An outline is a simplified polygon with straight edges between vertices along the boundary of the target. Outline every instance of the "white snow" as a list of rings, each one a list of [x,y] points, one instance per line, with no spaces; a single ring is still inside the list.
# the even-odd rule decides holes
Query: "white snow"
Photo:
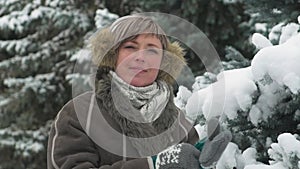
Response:
[[[233,169],[234,167],[237,169],[243,169],[245,165],[245,161],[243,157],[241,152],[238,147],[235,143],[230,142],[227,146],[225,150],[217,163],[216,168],[217,169]]]
[[[300,87],[300,70],[299,66],[300,60],[300,49],[298,45],[300,44],[300,33],[292,37],[286,42],[282,44],[263,48],[257,53],[252,61],[251,66],[254,77],[260,88],[261,94],[256,104],[252,108],[249,115],[251,121],[255,126],[259,122],[260,118],[265,119],[271,115],[273,111],[274,106],[286,95],[285,89],[283,88],[287,87],[291,92],[295,94],[299,93]],[[278,27],[282,25],[277,25]]]
[[[0,4],[4,6],[8,6],[15,3],[17,3],[21,0],[0,0]]]
[[[256,47],[257,49],[261,49],[269,46],[273,46],[271,42],[264,36],[259,33],[254,33],[252,37],[252,42]]]
[[[71,74],[66,75],[66,81],[67,79],[72,86],[72,84],[74,85],[80,82],[87,85],[89,84],[89,76],[91,76],[87,74],[73,73]]]
[[[226,4],[233,4],[238,2],[238,0],[223,0],[223,3]]]
[[[66,1],[56,0],[46,0],[45,3],[45,4],[53,7],[57,7],[61,4],[65,2]]]
[[[42,22],[49,22],[49,20],[52,20],[56,27],[64,27],[66,23],[67,24],[74,24],[75,27],[76,25],[76,29],[81,29],[86,30],[89,26],[89,17],[77,11],[57,10],[53,7],[54,8],[42,6],[35,7],[37,6],[33,4],[28,4],[20,11],[16,11],[12,12],[9,14],[2,17],[0,17],[0,28],[6,30],[4,29],[9,29],[9,30],[21,33],[28,28],[26,28],[26,25],[31,25],[29,24],[39,18],[46,19]],[[67,17],[68,17],[73,20],[71,22],[68,21]]]
[[[226,96],[225,102],[224,113],[231,119],[235,118],[237,116],[236,111],[241,110],[245,111],[251,107],[252,101],[251,95],[257,90],[255,83],[254,84],[253,79],[250,68],[248,67],[249,68],[236,69],[234,70],[224,71],[225,89],[225,98]],[[217,76],[220,77],[220,75]],[[220,80],[219,77],[218,80]]]
[[[176,106],[182,110],[186,109],[185,108],[185,106],[189,97],[192,95],[192,92],[185,87],[183,86],[179,86],[177,94],[175,98],[174,97],[174,102]]]
[[[216,169],[233,169],[234,167],[237,169],[243,169],[249,167],[252,169],[254,165],[255,166],[260,166],[260,165],[264,166],[266,165],[261,163],[257,161],[256,160],[257,156],[257,152],[255,148],[250,147],[248,148],[242,153],[238,146],[235,143],[231,142],[230,142],[223,153],[218,162],[217,161]],[[260,167],[258,167],[254,169],[258,169]]]
[[[202,75],[204,76],[197,76],[195,79],[195,81],[193,85],[192,84],[193,92],[194,92],[207,87],[208,86],[213,82],[215,82],[217,79],[216,75],[210,72],[206,72]]]
[[[77,61],[78,64],[80,64],[86,61],[90,61],[91,60],[91,56],[90,51],[91,50],[83,49],[81,50],[80,50],[73,55],[72,56],[70,59],[70,61]]]
[[[299,92],[300,88],[300,76],[296,74],[293,72],[289,73],[288,73],[284,76],[283,81],[283,83],[290,89],[292,93],[297,94]]]
[[[272,142],[271,147],[268,151],[268,153],[272,161],[270,161],[270,165],[262,164],[260,164],[246,165],[245,169],[258,169],[256,168],[263,169],[284,169],[297,167],[295,166],[299,164],[300,154],[300,141],[296,139],[296,137],[289,133],[283,133],[278,136],[278,143],[273,143]],[[294,157],[298,158],[298,162],[296,161],[296,163],[292,164],[291,160],[292,161],[296,160]],[[246,161],[250,160],[249,159],[248,157]]]
[[[191,95],[186,95],[187,101],[185,108],[188,118],[195,119],[200,115],[204,115],[206,120],[213,116],[222,116],[229,119],[237,118],[239,110],[248,113],[248,120],[257,127],[261,121],[267,120],[274,113],[279,102],[291,94],[300,95],[300,40],[299,25],[294,23],[285,25],[281,23],[272,28],[268,39],[259,34],[254,34],[252,39],[259,50],[251,62],[251,66],[244,68],[224,71],[217,75],[216,82],[204,76],[197,77],[193,87],[194,89]],[[250,169],[279,169],[294,168],[300,165],[300,141],[296,137],[289,133],[285,133],[278,136],[278,143],[272,143],[271,137],[267,137],[264,146],[271,147],[268,151],[269,156],[272,160],[269,165],[263,164],[255,160],[257,151],[253,148],[246,149],[242,155],[236,144],[229,144],[217,165],[217,169],[232,169],[232,167]],[[296,110],[294,119],[299,119],[300,110]],[[182,91],[180,95],[184,95]],[[280,40],[279,44],[275,45]]]
[[[245,166],[245,168],[243,169],[287,169],[287,167],[283,165],[284,164],[280,162],[278,163],[277,163],[273,165],[257,164],[259,165],[249,165]]]
[[[296,165],[299,165],[300,153],[300,141],[295,139],[296,137],[289,133],[283,133],[278,136],[278,143],[273,143],[268,151],[270,158],[275,161],[270,161],[270,165],[264,164],[260,162],[256,161],[257,155],[257,150],[251,147],[247,148],[242,154],[237,145],[231,142],[229,143],[221,157],[217,163],[216,168],[219,169],[231,169],[235,167],[238,169],[284,169],[296,167]],[[295,157],[299,159],[292,164],[291,161],[295,160]]]
[[[46,90],[54,90],[56,86],[50,84],[51,79],[55,77],[55,73],[52,72],[52,73],[41,74],[34,77],[18,78],[10,78],[4,79],[4,81],[3,83],[8,87],[22,87],[20,91],[22,92],[20,93],[27,91],[28,88],[32,89],[35,93],[39,93],[42,94],[46,92],[48,91]]]
[[[256,81],[261,82],[267,81],[266,77],[269,77],[271,81],[275,81],[277,83],[281,86],[285,85],[292,88],[292,93],[297,93],[300,88],[300,84],[291,84],[289,80],[291,77],[296,79],[300,77],[300,70],[299,66],[300,60],[300,50],[299,46],[300,42],[300,34],[296,34],[298,35],[291,37],[287,42],[280,45],[272,46],[261,49],[255,56],[251,64],[253,75]],[[266,82],[269,83],[263,85],[268,85],[274,82]]]
[[[24,7],[24,10],[20,11],[16,11],[12,12],[8,15],[2,16],[0,19],[0,25],[1,29],[3,29],[7,28],[11,30],[13,30],[17,32],[22,32],[24,29],[23,25],[30,20],[30,18],[26,12],[26,7]]]
[[[207,119],[213,116],[220,116],[223,112],[230,119],[234,119],[237,115],[237,111],[241,110],[245,111],[251,108],[252,100],[252,95],[257,89],[252,76],[250,67],[246,68],[225,71],[221,73],[217,77],[218,81],[205,88],[193,93],[189,99],[187,103],[186,108],[187,116],[193,118],[197,117],[197,115],[202,114],[204,115],[206,119]]]
[[[119,16],[115,14],[109,12],[107,8],[103,8],[105,9],[99,9],[96,11],[96,15],[94,21],[95,19],[95,24],[98,29],[100,29],[111,24],[113,21],[119,18]]]
[[[21,55],[25,53],[26,52],[28,47],[33,43],[26,38],[23,39],[13,40],[6,40],[4,41],[0,40],[0,47],[2,50],[6,50],[8,53],[13,54],[21,54]]]
[[[288,133],[283,133],[278,136],[278,142],[279,146],[283,148],[284,153],[285,153],[291,156],[297,156],[300,160],[300,141],[295,138],[292,134]]]
[[[266,32],[267,30],[267,25],[268,27],[267,23],[256,23],[254,26],[256,31],[258,32],[263,31],[261,32]]]
[[[43,142],[47,137],[46,136],[47,131],[46,128],[42,127],[40,129],[36,130],[19,130],[8,128],[0,129],[0,146],[8,146],[13,147],[16,151],[14,152],[22,154],[23,156],[27,156],[33,152],[37,153],[45,149]]]
[[[297,35],[298,31],[300,26],[298,24],[294,23],[290,23],[286,25],[287,26],[282,27],[281,34],[279,41],[279,44],[283,44],[285,42],[290,38],[293,36]]]
[[[199,140],[205,139],[207,136],[207,130],[206,125],[202,125],[198,124],[194,126],[195,129],[199,137]]]
[[[250,147],[248,148],[244,151],[243,151],[242,155],[245,160],[243,161],[245,161],[245,165],[258,164],[257,160],[256,162],[257,154],[257,150],[254,148]]]
[[[26,145],[26,149],[31,150],[34,152],[38,152],[42,150],[44,148],[43,144],[36,142],[32,142],[34,143],[30,143],[29,145]]]
[[[282,14],[282,11],[277,8],[273,8],[272,11],[272,13],[277,14]]]
[[[278,24],[273,27],[272,28],[268,36],[269,40],[272,41],[277,41],[279,40],[282,28],[282,27],[284,24],[285,23],[280,23]]]
[[[0,102],[0,109],[3,105],[4,106],[12,101],[11,100],[10,98],[4,98],[6,99],[1,99]]]
[[[258,107],[255,105],[253,105],[249,113],[249,116],[250,120],[252,123],[252,125],[253,123],[256,127],[260,121],[260,120],[262,117],[262,113],[259,108],[260,107]]]
[[[30,15],[31,18],[33,19],[37,19],[41,17],[42,17],[43,13],[40,8],[33,10]]]
[[[197,117],[198,115],[203,114],[202,107],[202,106],[204,103],[206,96],[212,91],[207,91],[212,89],[210,88],[212,87],[207,87],[209,88],[206,88],[197,92],[192,93],[191,97],[188,100],[185,108],[186,112],[186,116],[190,119],[194,121]]]

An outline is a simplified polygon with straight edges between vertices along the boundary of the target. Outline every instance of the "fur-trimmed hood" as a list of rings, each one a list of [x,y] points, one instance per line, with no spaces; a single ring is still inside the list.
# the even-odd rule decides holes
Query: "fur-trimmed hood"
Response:
[[[114,42],[114,37],[109,28],[105,28],[97,31],[89,40],[88,48],[91,50],[92,57],[93,59],[93,63],[98,66],[105,66],[115,69],[115,65],[117,58],[117,48],[118,44]],[[184,56],[185,54],[184,49],[180,46],[179,42],[176,41],[172,43],[168,41],[166,49],[164,49],[164,55],[162,59],[160,71],[158,76],[158,80],[162,80],[166,82],[171,85],[173,84],[176,79],[179,75],[182,69],[186,64]]]
[[[118,109],[121,109],[128,113],[132,113],[133,111],[137,111],[131,104],[126,96],[121,93],[112,81],[112,75],[108,72],[112,69],[105,67],[101,67],[103,68],[98,69],[96,77],[95,91],[98,105],[102,112],[107,113],[109,117],[113,119],[120,128],[122,133],[127,137],[136,138],[130,140],[131,144],[139,151],[139,154],[143,156],[156,154],[169,146],[174,142],[178,142],[184,138],[182,136],[186,134],[178,123],[179,123],[180,110],[176,107],[173,101],[173,95],[170,97],[168,103],[165,108],[163,112],[158,119],[150,123],[144,123],[132,121],[132,119],[128,119],[119,112]],[[113,91],[111,90],[113,87]]]

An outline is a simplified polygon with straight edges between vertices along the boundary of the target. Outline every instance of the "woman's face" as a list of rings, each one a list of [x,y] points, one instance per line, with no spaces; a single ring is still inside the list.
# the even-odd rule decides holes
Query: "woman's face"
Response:
[[[116,72],[118,76],[122,78],[126,82],[134,86],[140,87],[145,86],[152,84],[155,80],[157,78],[163,54],[162,45],[159,39],[155,36],[151,34],[140,34],[135,39],[127,41],[121,44],[119,48],[116,66]]]

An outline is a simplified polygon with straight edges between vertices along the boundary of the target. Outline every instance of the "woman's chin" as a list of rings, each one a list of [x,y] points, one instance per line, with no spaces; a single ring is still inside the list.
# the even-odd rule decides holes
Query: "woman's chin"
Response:
[[[154,82],[146,78],[145,78],[136,77],[132,79],[129,84],[136,87],[144,87],[149,85],[153,83]]]
[[[141,82],[140,82],[133,81],[129,84],[136,87],[142,87],[150,85],[149,84]]]

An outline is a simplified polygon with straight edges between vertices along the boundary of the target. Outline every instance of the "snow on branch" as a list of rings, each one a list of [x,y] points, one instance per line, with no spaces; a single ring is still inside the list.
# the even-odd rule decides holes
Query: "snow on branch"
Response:
[[[44,146],[44,142],[46,141],[49,128],[49,124],[46,124],[46,125],[36,130],[28,130],[14,129],[10,127],[8,128],[0,129],[0,150],[3,148],[11,147],[11,148],[15,149],[15,156],[16,156],[20,155],[25,157],[28,156],[33,153],[38,153],[42,151],[47,147]]]
[[[284,133],[279,135],[277,139],[279,143],[273,143],[272,142],[271,147],[268,151],[269,156],[272,160],[270,161],[270,165],[260,164],[256,164],[246,166],[245,169],[255,169],[259,168],[266,169],[295,169],[300,167],[300,141],[295,138],[297,137],[289,133]]]
[[[82,14],[78,11],[73,12],[75,11],[58,10],[54,8],[42,6],[38,6],[35,4],[27,4],[22,11],[15,11],[8,14],[0,18],[0,29],[3,30],[20,34],[29,30],[32,22],[36,22],[38,20],[43,24],[47,23],[57,28],[65,28],[71,26],[69,25],[74,25],[74,28],[81,30],[86,30],[90,27],[89,20],[88,16]]]
[[[300,60],[300,50],[299,46],[300,42],[300,33],[294,35],[292,32],[292,36],[284,43],[275,46],[271,46],[267,39],[258,34],[255,35],[256,41],[262,49],[255,55],[250,67],[224,71],[217,76],[217,81],[200,90],[194,91],[187,101],[185,108],[187,115],[194,118],[202,114],[206,117],[222,115],[222,111],[226,117],[230,119],[233,119],[237,117],[239,111],[250,112],[250,119],[253,124],[257,125],[259,120],[264,120],[271,115],[272,109],[280,100],[286,96],[285,91],[286,87],[292,94],[298,95],[300,91],[300,70],[299,66]],[[258,99],[254,100],[258,92],[262,92]],[[217,95],[222,92],[225,94],[220,97],[212,97]],[[213,106],[213,104],[223,106],[222,110],[217,106]],[[284,37],[286,34],[282,34]]]
[[[255,169],[259,168],[266,169],[300,169],[300,145],[299,136],[292,135],[284,132],[289,132],[296,133],[300,130],[299,119],[300,109],[299,105],[300,95],[300,41],[299,24],[293,23],[284,25],[280,24],[276,25],[271,31],[268,39],[262,35],[257,33],[252,36],[252,41],[259,50],[256,54],[248,67],[241,68],[237,65],[236,69],[226,70],[220,73],[216,76],[216,80],[210,76],[205,75],[198,77],[193,87],[194,89],[192,93],[184,91],[181,87],[175,100],[181,109],[185,110],[188,118],[192,120],[200,120],[203,116],[206,120],[213,116],[221,116],[220,120],[224,122],[226,126],[236,132],[234,135],[235,142],[244,148],[249,147],[242,154],[237,145],[229,144],[228,155],[220,159],[217,169],[238,168]],[[269,165],[256,161],[256,155],[259,154],[260,158],[267,159],[267,149],[269,157],[272,158]],[[275,38],[279,45],[273,45]],[[272,143],[277,136],[278,143]]]
[[[5,85],[10,88],[17,88],[21,87],[23,91],[26,91],[28,87],[29,88],[30,88],[37,93],[41,93],[46,92],[45,89],[46,88],[50,90],[54,90],[55,86],[50,84],[51,78],[52,80],[55,76],[55,74],[53,73],[49,73],[45,74],[40,74],[34,77],[20,78],[8,78],[4,80],[4,85]]]

